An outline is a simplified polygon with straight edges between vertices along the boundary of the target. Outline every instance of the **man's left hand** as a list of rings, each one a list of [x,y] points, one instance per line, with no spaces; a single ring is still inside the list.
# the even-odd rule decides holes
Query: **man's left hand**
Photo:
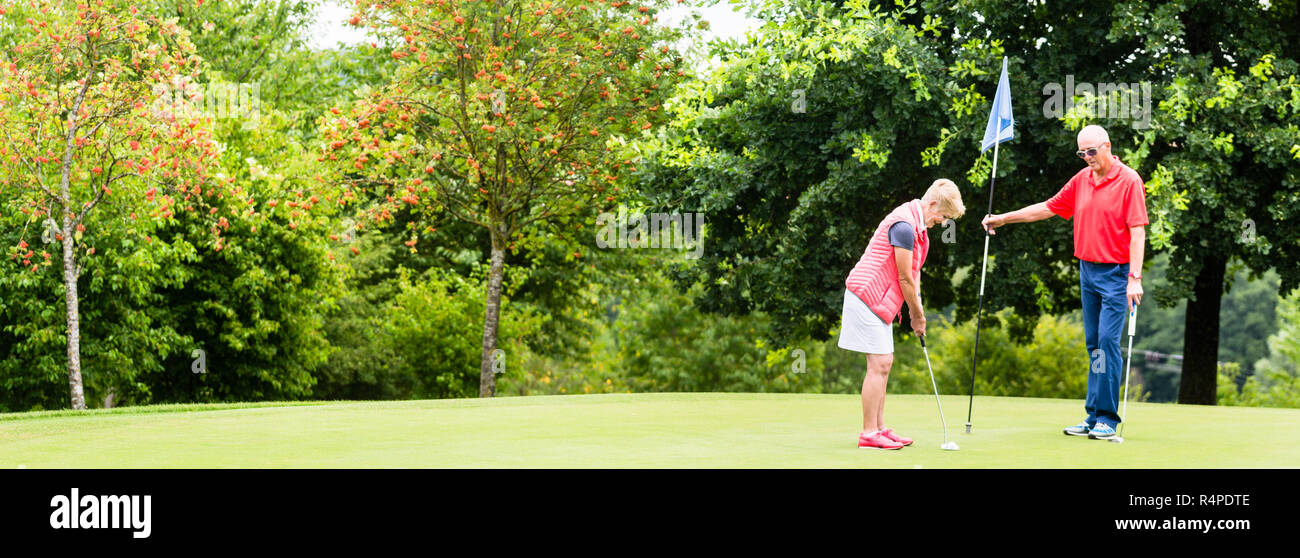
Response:
[[[1128,279],[1127,293],[1128,303],[1128,311],[1132,312],[1135,305],[1139,305],[1143,294],[1143,291],[1140,280],[1130,277]]]

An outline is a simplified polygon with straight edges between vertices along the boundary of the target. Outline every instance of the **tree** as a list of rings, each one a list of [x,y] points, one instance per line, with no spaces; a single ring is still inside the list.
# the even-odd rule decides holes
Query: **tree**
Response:
[[[61,243],[66,324],[67,367],[72,408],[85,409],[82,373],[78,281],[83,267],[79,260],[93,255],[94,211],[104,203],[132,209],[131,219],[167,221],[179,210],[205,209],[205,196],[221,195],[206,173],[218,150],[203,120],[187,118],[163,100],[173,84],[195,75],[199,62],[185,31],[172,22],[144,14],[122,2],[107,1],[93,5],[66,1],[34,0],[7,8],[16,43],[0,66],[0,135],[12,139],[0,147],[0,158],[7,162],[0,171],[0,192],[33,223],[47,216],[61,222],[56,239]],[[26,239],[21,239],[10,255],[37,274],[43,262],[33,262],[34,253]],[[217,229],[215,245],[222,246]]]
[[[1140,41],[1139,58],[1160,82],[1158,107],[1150,129],[1141,133],[1138,149],[1151,169],[1147,187],[1156,199],[1152,246],[1170,249],[1170,292],[1157,294],[1163,302],[1188,298],[1183,369],[1179,393],[1179,403],[1215,404],[1216,396],[1220,301],[1231,278],[1227,273],[1228,263],[1237,257],[1255,270],[1277,269],[1283,293],[1300,285],[1300,187],[1300,129],[1294,122],[1300,114],[1300,58],[1281,47],[1300,43],[1300,29],[1295,25],[1300,9],[1295,1],[1266,6],[1244,1],[1212,4],[1190,1],[1172,1],[1153,6],[1138,2],[1119,4],[1107,38],[1118,41]]]
[[[487,230],[491,243],[480,368],[480,397],[495,393],[492,354],[496,344],[505,251],[535,242],[543,227],[578,228],[573,217],[618,197],[620,177],[631,167],[631,155],[619,147],[618,138],[633,137],[664,119],[663,101],[682,75],[677,54],[666,45],[680,34],[656,24],[655,13],[666,1],[637,6],[625,1],[449,1],[417,3],[398,0],[358,0],[352,24],[369,26],[384,42],[398,68],[394,81],[325,120],[323,160],[342,161],[359,190],[345,195],[376,201],[366,212],[380,222],[390,222],[403,207],[427,215],[445,215]],[[432,225],[413,229],[407,245],[415,248],[421,234],[433,233]]]

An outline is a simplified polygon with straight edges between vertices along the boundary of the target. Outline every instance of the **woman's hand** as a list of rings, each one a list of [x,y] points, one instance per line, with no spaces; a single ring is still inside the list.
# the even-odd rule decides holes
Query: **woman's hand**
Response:
[[[910,322],[913,329],[918,336],[924,336],[926,332],[926,320],[923,313],[919,313],[913,312],[910,315]]]

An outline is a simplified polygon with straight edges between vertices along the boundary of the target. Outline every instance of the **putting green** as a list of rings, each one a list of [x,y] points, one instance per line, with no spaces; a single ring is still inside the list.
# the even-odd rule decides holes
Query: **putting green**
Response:
[[[1131,403],[1123,445],[1062,435],[1062,428],[1083,418],[1081,400],[976,397],[973,434],[963,433],[968,398],[954,395],[942,398],[951,436],[961,451],[942,451],[943,433],[932,395],[890,395],[885,406],[888,423],[917,442],[899,451],[859,450],[855,446],[861,418],[859,397],[850,395],[659,393],[385,402],[147,407],[73,413],[0,414],[0,468],[368,468],[479,467],[820,468],[1279,468],[1300,466],[1300,410]]]

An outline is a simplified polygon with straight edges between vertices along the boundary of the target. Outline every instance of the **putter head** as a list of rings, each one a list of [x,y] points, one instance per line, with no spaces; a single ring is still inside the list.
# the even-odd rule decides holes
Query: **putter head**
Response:
[[[1118,436],[1108,439],[1109,442],[1116,443],[1123,443],[1124,441],[1125,440],[1121,437]]]
[[[941,445],[941,449],[945,450],[954,451],[960,450],[958,446],[955,442],[949,441]]]

